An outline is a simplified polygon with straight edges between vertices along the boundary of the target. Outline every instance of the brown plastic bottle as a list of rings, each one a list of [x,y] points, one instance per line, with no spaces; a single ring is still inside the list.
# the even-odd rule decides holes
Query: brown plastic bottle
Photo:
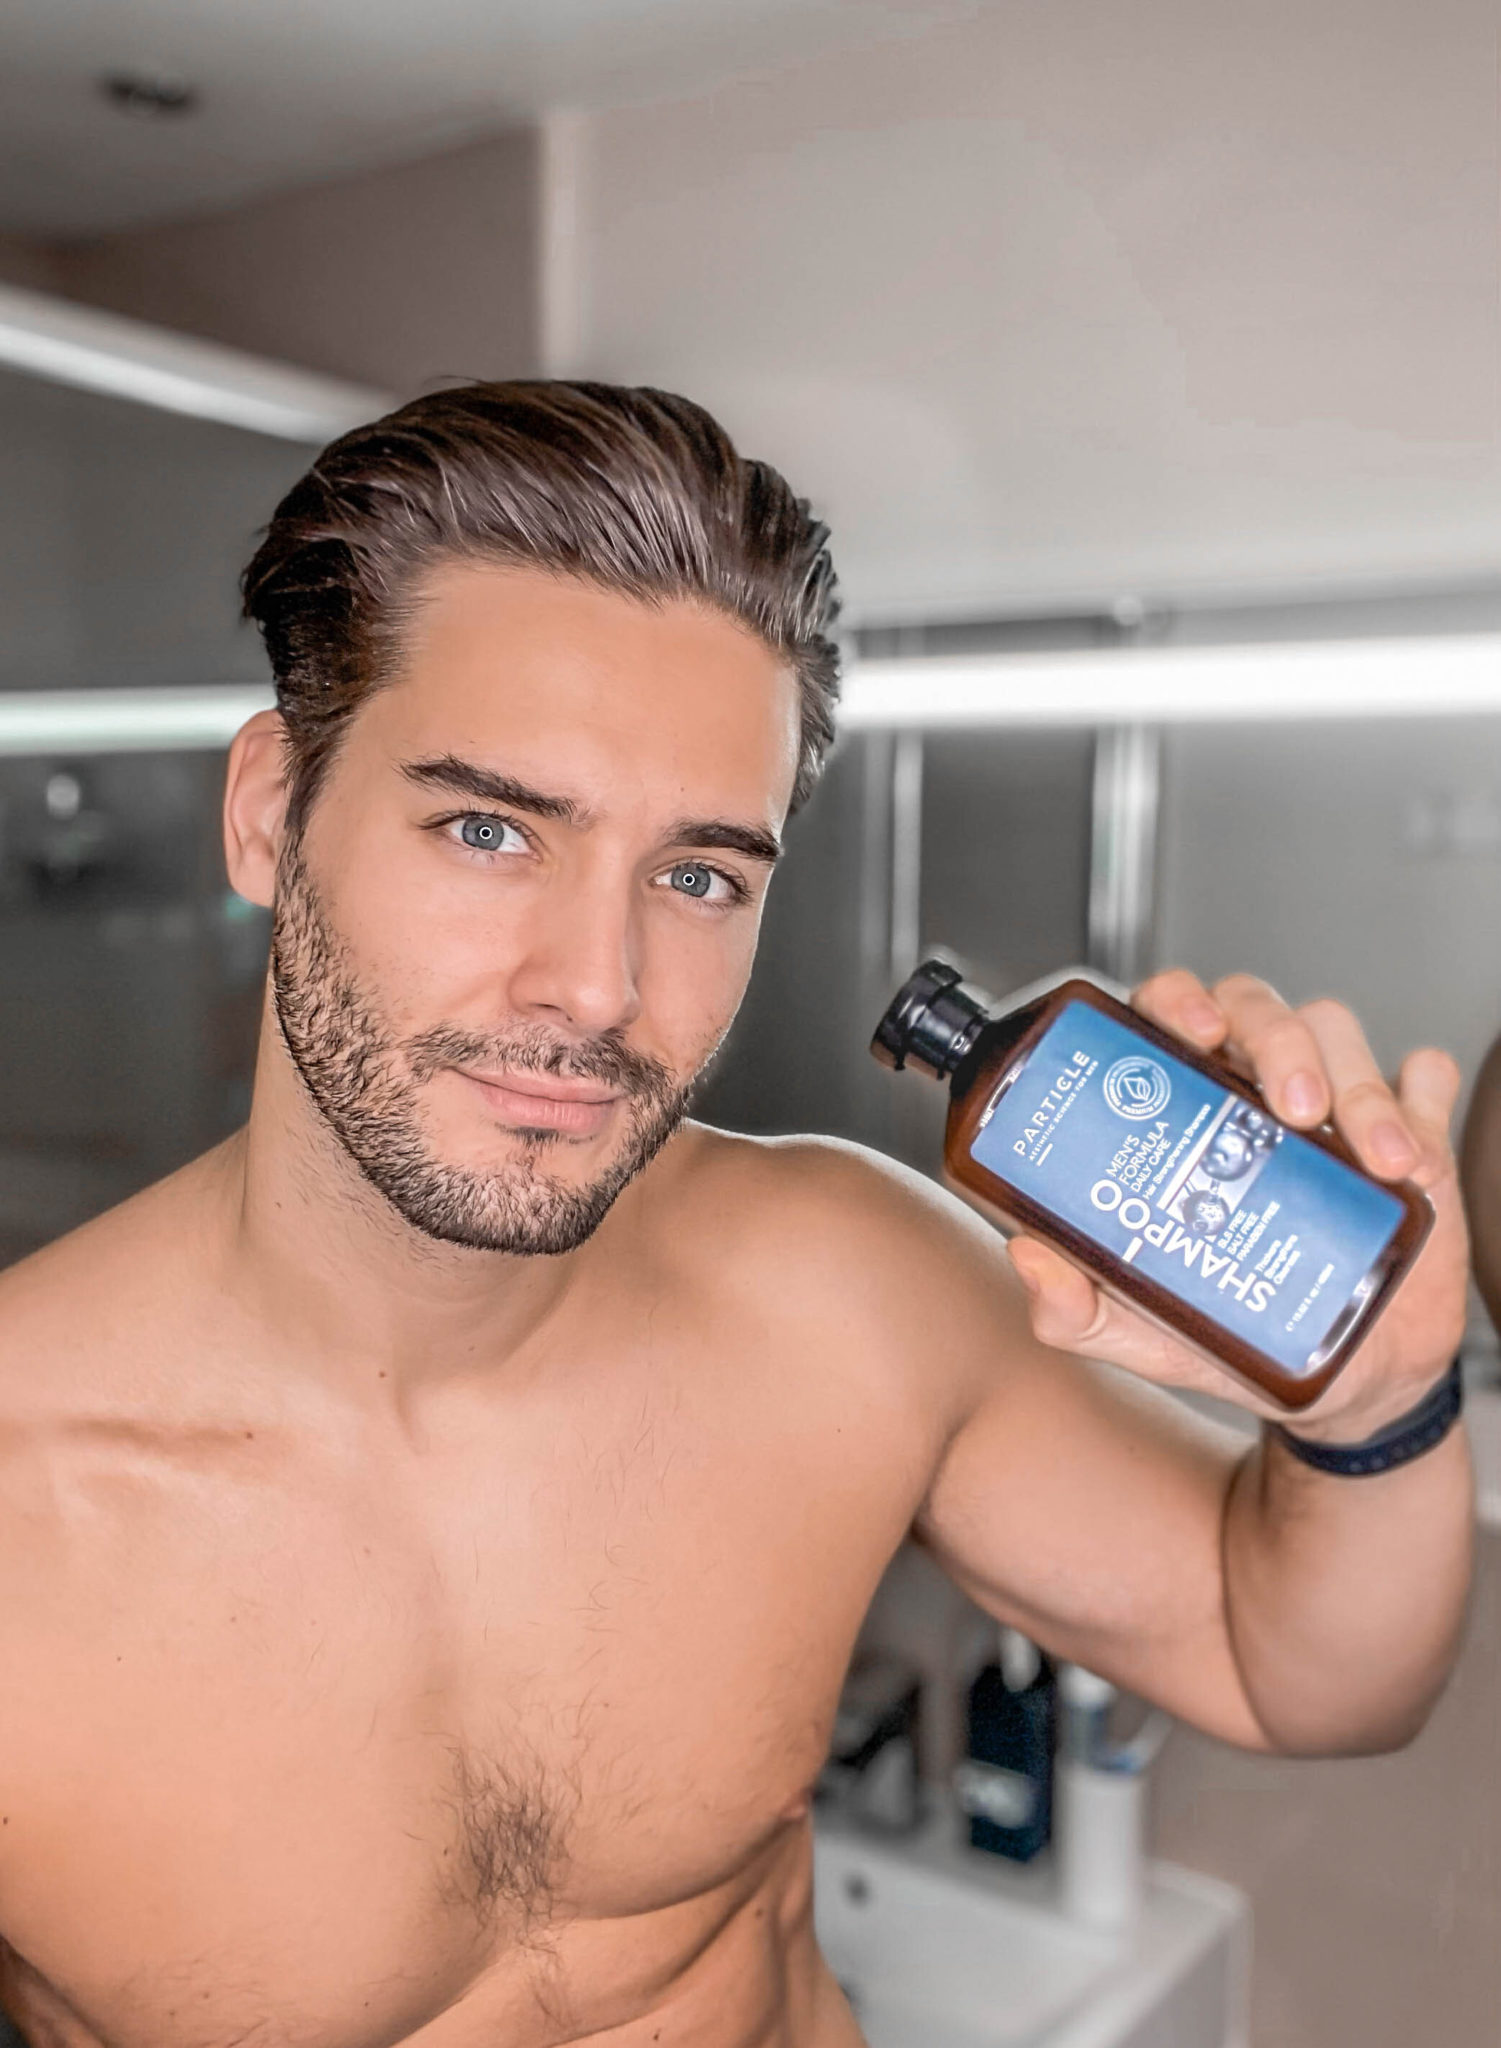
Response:
[[[1368,1176],[1332,1130],[1292,1131],[1273,1118],[1256,1089],[1220,1059],[1186,1048],[1082,975],[1003,1015],[953,967],[937,960],[925,963],[899,991],[877,1028],[871,1052],[895,1070],[910,1064],[951,1085],[944,1158],[950,1177],[997,1210],[1006,1225],[1044,1238],[1092,1275],[1096,1283],[1289,1411],[1305,1408],[1322,1394],[1354,1353],[1419,1253],[1434,1218],[1421,1191]]]

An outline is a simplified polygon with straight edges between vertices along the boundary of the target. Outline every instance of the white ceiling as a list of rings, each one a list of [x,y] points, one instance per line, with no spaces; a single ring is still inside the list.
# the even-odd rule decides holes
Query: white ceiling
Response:
[[[210,210],[256,193],[418,155],[562,106],[593,106],[655,98],[780,65],[792,58],[917,33],[937,21],[974,14],[985,0],[6,0],[0,12],[0,229],[47,237],[90,235],[145,221]],[[144,120],[112,108],[96,89],[101,73],[138,68],[170,73],[190,81],[203,94],[200,110],[175,120]]]

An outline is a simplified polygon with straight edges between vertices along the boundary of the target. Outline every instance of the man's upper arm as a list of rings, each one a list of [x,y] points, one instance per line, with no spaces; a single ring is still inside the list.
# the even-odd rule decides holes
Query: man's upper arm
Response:
[[[1254,1749],[1269,1746],[1241,1683],[1226,1622],[1222,1540],[1227,1493],[1245,1443],[1235,1434],[1198,1417],[1172,1396],[1112,1368],[1089,1364],[1039,1344],[1029,1327],[1024,1294],[998,1234],[947,1193],[909,1183],[912,1199],[888,1262],[906,1273],[913,1338],[953,1406],[943,1451],[913,1532],[966,1592],[1057,1655],[1077,1661],[1223,1739]]]

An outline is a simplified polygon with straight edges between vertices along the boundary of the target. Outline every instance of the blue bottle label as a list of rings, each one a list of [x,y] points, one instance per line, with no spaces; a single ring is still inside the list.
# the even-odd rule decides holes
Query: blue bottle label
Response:
[[[970,1148],[976,1163],[1293,1375],[1305,1375],[1322,1365],[1321,1348],[1349,1303],[1370,1294],[1374,1271],[1404,1219],[1399,1199],[1239,1096],[1086,1003],[1067,1003],[1030,1054],[1023,1071],[993,1106]]]

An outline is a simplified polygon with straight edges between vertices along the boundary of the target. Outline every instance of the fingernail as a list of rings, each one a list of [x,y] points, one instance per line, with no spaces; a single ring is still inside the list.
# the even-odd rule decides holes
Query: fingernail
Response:
[[[1317,1116],[1324,1107],[1325,1097],[1323,1088],[1316,1076],[1307,1072],[1298,1072],[1291,1076],[1285,1085],[1284,1096],[1290,1110],[1294,1115],[1308,1117]]]
[[[1206,999],[1195,999],[1186,1006],[1186,1020],[1197,1032],[1208,1033],[1218,1030],[1222,1021],[1219,1009]]]
[[[1397,1124],[1389,1122],[1377,1126],[1371,1134],[1371,1145],[1382,1164],[1396,1171],[1405,1171],[1417,1163],[1418,1152],[1408,1134]]]

